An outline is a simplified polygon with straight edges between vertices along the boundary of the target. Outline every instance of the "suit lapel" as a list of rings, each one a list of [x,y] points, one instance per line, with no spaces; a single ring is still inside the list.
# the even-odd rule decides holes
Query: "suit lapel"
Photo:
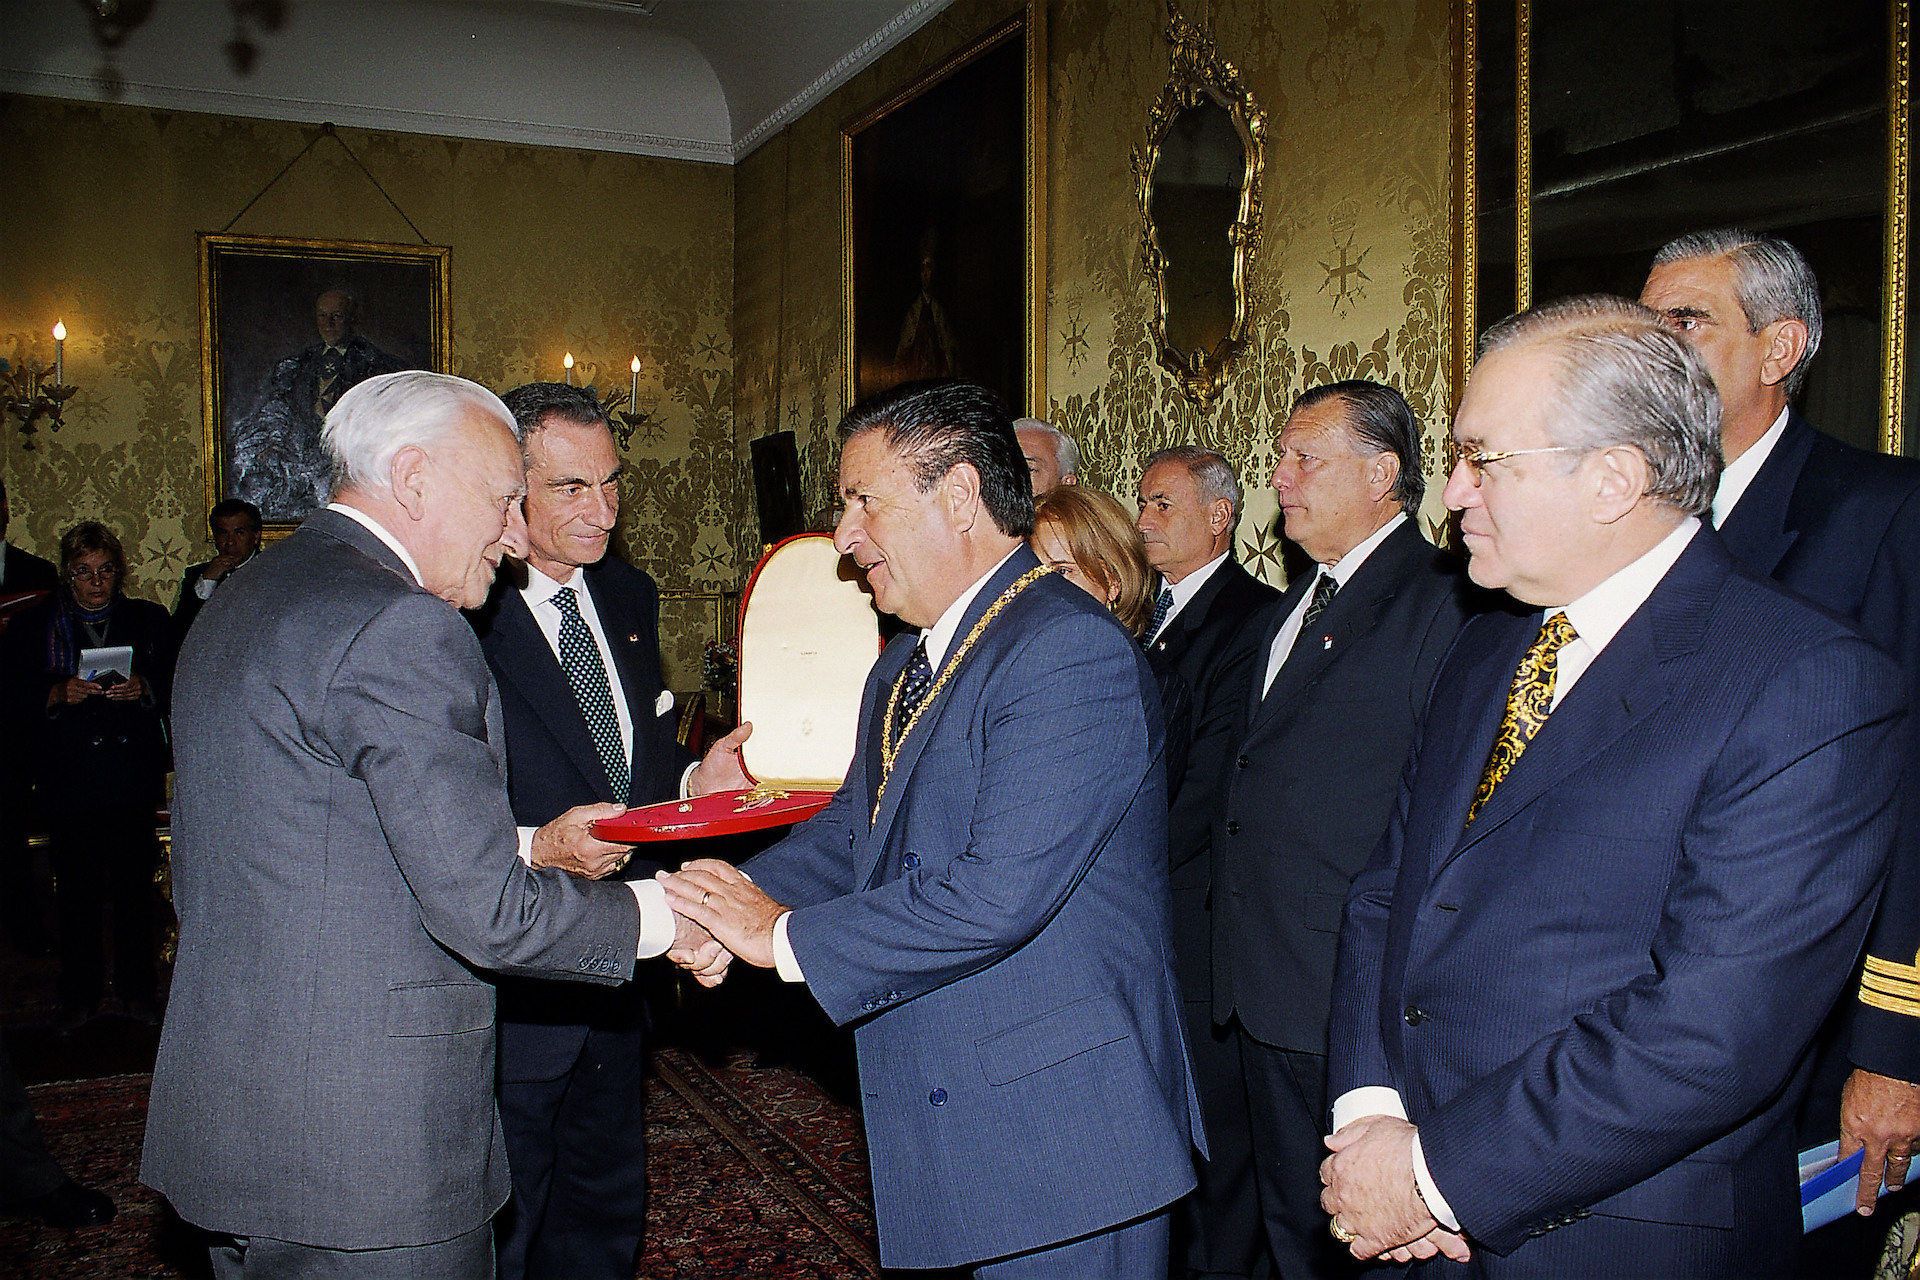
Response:
[[[1718,532],[1727,547],[1739,561],[1763,576],[1771,576],[1800,534],[1791,517],[1793,495],[1815,439],[1815,431],[1791,409],[1785,432]]]
[[[910,784],[914,767],[958,693],[972,655],[968,656],[925,710],[918,725],[902,745],[872,825],[868,872],[862,881],[869,886],[878,872],[888,836]],[[977,592],[956,629],[941,663],[943,668],[956,655],[974,626],[1000,596],[1018,577],[1039,565],[1031,550],[1023,543]],[[910,645],[876,697],[871,737],[877,737],[885,728],[887,692],[912,651]],[[875,769],[871,786],[877,790],[884,769]]]
[[[1272,708],[1279,702],[1267,696],[1271,691],[1263,691],[1262,684],[1278,634],[1308,592],[1317,576],[1317,569],[1315,574],[1298,574],[1279,601],[1274,604],[1266,624],[1260,628],[1260,642],[1253,656],[1252,675],[1246,709],[1249,732],[1261,727],[1270,716]],[[1274,683],[1276,687],[1283,681],[1285,666],[1283,662],[1282,672],[1276,673]]]
[[[522,694],[538,718],[545,724],[574,766],[594,785],[594,791],[612,799],[603,767],[571,686],[519,590],[509,586],[502,590],[493,632],[500,657],[498,665],[506,680]]]

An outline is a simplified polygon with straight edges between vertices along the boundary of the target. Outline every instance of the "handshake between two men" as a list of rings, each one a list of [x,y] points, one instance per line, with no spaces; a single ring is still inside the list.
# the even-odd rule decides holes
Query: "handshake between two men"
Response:
[[[690,860],[679,873],[657,872],[677,928],[666,958],[688,971],[703,986],[718,986],[735,955],[758,967],[775,967],[774,928],[785,907],[754,887],[749,877],[731,865],[716,859]],[[592,833],[593,823],[621,816],[626,808],[615,803],[577,806],[535,831],[528,861],[535,867],[555,867],[581,879],[602,879],[624,870],[633,853],[633,845],[602,840]],[[715,743],[686,779],[686,793],[695,796],[748,788],[751,784],[739,762],[739,749],[753,729],[747,722]]]

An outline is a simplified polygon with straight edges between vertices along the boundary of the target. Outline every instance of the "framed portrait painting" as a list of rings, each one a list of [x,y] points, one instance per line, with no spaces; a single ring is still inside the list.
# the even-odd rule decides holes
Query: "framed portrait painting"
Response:
[[[325,415],[347,389],[371,376],[406,369],[450,370],[449,248],[437,246],[201,234],[200,239],[204,459],[208,505],[233,496],[259,505],[270,535],[284,533],[330,499],[330,469],[320,434]]]
[[[842,197],[845,397],[848,405],[907,381],[959,375],[997,390],[1014,414],[1039,414],[1045,407],[1044,120],[1044,15],[1030,7],[842,130]]]

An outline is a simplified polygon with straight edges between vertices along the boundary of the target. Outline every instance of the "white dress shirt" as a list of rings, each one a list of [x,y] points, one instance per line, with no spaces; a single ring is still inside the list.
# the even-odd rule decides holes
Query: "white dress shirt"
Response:
[[[1186,576],[1179,583],[1163,582],[1172,595],[1172,603],[1159,628],[1146,640],[1149,645],[1166,631],[1185,606],[1227,559],[1231,549],[1231,548]]]
[[[1558,652],[1552,710],[1558,706],[1627,621],[1643,605],[1701,528],[1698,518],[1687,517],[1658,544],[1562,610],[1578,635]],[[1332,1105],[1332,1126],[1336,1132],[1352,1121],[1378,1113],[1407,1119],[1404,1102],[1396,1090],[1388,1086],[1365,1086],[1344,1092]],[[1419,1133],[1413,1139],[1413,1170],[1420,1193],[1429,1211],[1442,1226],[1458,1232],[1459,1221],[1433,1180],[1424,1157]]]
[[[1271,648],[1262,687],[1263,698],[1294,647],[1303,624],[1304,615],[1318,587],[1318,578],[1323,575],[1332,577],[1338,588],[1343,589],[1374,550],[1408,520],[1403,510],[1330,566],[1317,566],[1315,581],[1282,625]]]
[[[672,946],[676,931],[673,915],[667,904],[663,885],[652,878],[625,882],[633,893],[640,910],[640,923],[637,958],[643,959],[662,954]],[[356,508],[340,503],[330,503],[327,509],[349,517],[369,530],[401,559],[416,583],[422,585],[417,564],[403,545],[372,516]],[[531,866],[533,840],[538,828],[517,827],[518,853],[523,862]]]
[[[959,626],[973,602],[987,583],[1020,548],[1016,548],[979,578],[956,599],[933,625],[922,633],[920,644],[925,648],[930,666],[937,674]],[[788,927],[791,911],[785,911],[777,918],[774,929],[773,947],[777,973],[785,982],[805,982],[805,976],[793,952],[788,936]]]
[[[1723,469],[1712,507],[1713,527],[1719,528],[1741,498],[1784,434],[1790,411],[1784,407],[1767,432],[1737,459],[1726,464]]]
[[[528,583],[520,592],[556,659],[565,666],[558,646],[562,613],[552,602],[561,591],[574,590],[579,612],[591,635],[599,655],[615,711],[624,756],[630,771],[633,757],[634,725],[617,669],[591,594],[587,589],[583,568],[576,567],[565,583],[553,579],[528,562]]]

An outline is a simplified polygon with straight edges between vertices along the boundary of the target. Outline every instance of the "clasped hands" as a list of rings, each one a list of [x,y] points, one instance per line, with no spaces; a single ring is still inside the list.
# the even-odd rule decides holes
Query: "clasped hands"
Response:
[[[1355,1119],[1324,1140],[1332,1153],[1321,1165],[1322,1208],[1331,1215],[1332,1232],[1361,1261],[1378,1257],[1401,1263],[1443,1255],[1465,1263],[1471,1254],[1464,1236],[1439,1224],[1421,1198],[1413,1170],[1413,1142],[1417,1129],[1397,1116],[1378,1114]]]

